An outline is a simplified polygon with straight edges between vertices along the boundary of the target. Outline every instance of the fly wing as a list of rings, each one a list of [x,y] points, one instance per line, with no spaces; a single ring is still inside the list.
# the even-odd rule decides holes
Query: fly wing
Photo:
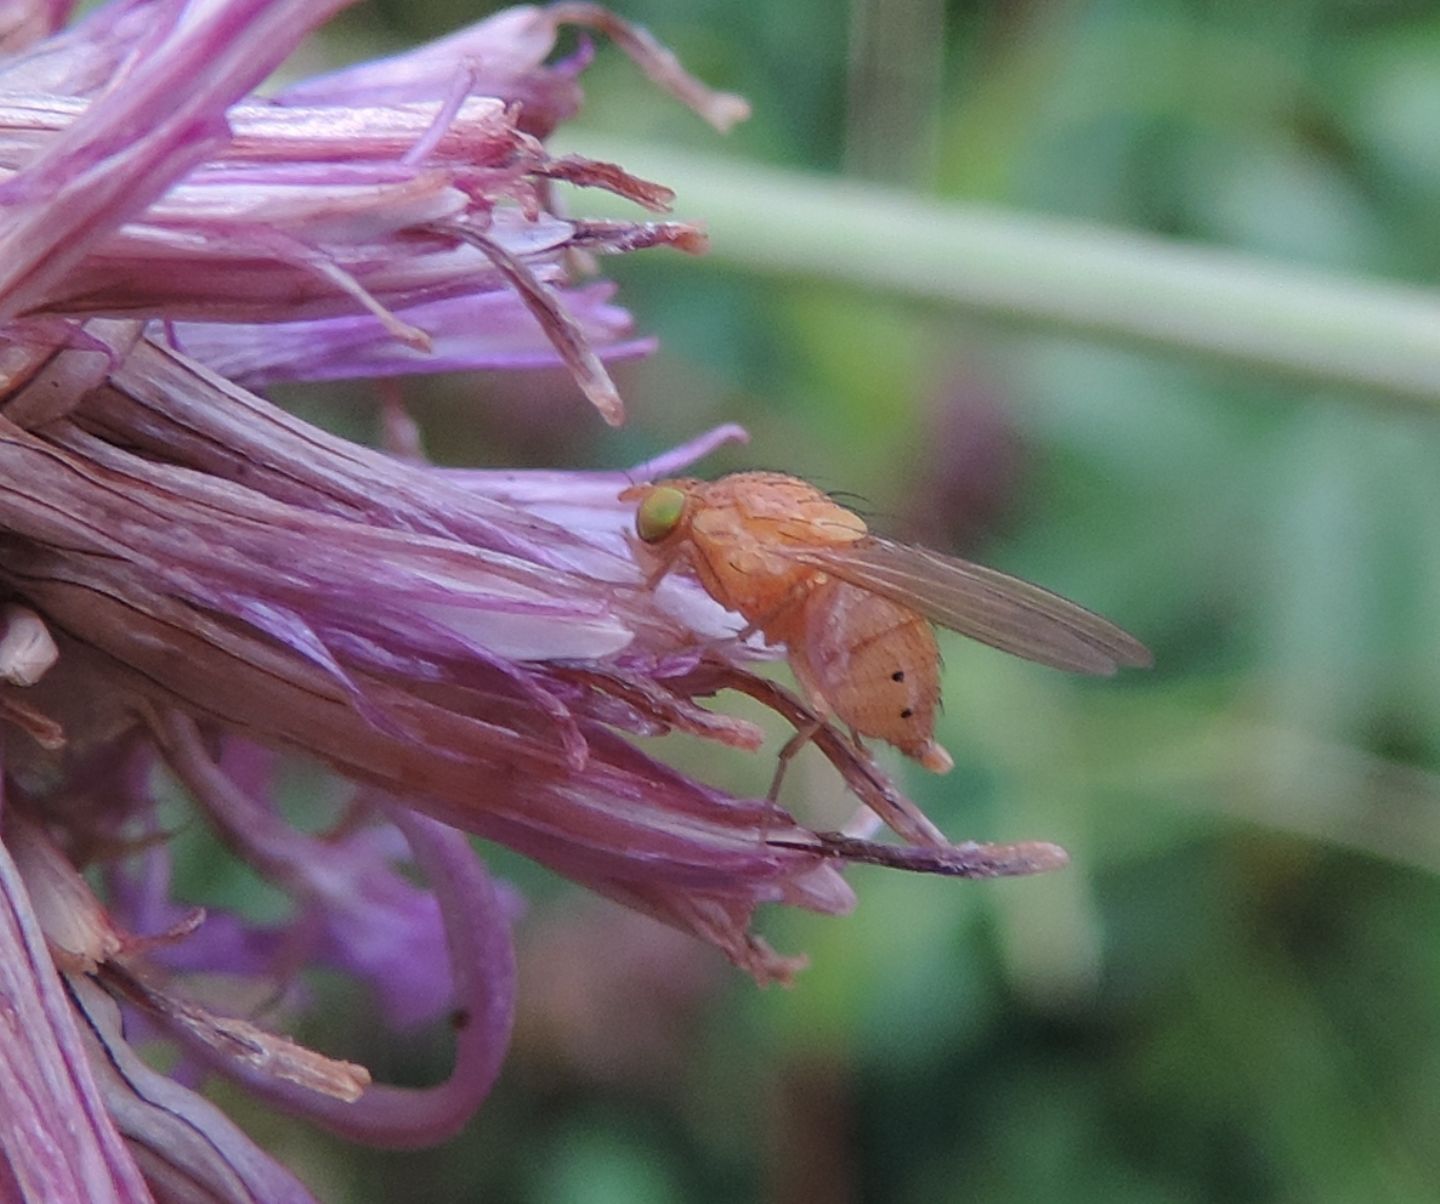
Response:
[[[1064,670],[1101,675],[1113,674],[1119,666],[1149,666],[1153,661],[1147,648],[1119,627],[1063,597],[1007,574],[926,549],[873,537],[838,547],[788,549],[786,555],[837,578],[918,612],[931,621],[1006,652]]]

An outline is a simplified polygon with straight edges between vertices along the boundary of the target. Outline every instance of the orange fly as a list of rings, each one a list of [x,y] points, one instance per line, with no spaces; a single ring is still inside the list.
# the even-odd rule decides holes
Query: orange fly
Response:
[[[747,620],[746,633],[759,630],[771,644],[784,644],[796,677],[819,715],[835,715],[858,735],[887,741],[934,772],[946,772],[954,762],[933,737],[940,692],[938,652],[932,622],[1021,657],[1074,672],[1109,675],[1122,666],[1149,666],[1152,656],[1140,642],[1104,618],[1037,586],[968,561],[874,536],[860,517],[799,478],[771,472],[745,472],[708,482],[686,478],[630,487],[620,499],[638,502],[635,532],[654,558],[653,584],[673,569],[688,564],[711,597]]]

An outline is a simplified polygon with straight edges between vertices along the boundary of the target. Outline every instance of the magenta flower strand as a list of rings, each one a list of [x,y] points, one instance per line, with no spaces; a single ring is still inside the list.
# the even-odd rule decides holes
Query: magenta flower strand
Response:
[[[488,876],[472,838],[500,843],[597,892],[706,941],[761,982],[789,980],[804,959],[775,953],[750,927],[762,903],[843,914],[856,900],[841,871],[853,861],[969,877],[1034,872],[1064,863],[1055,845],[950,845],[844,732],[820,723],[813,738],[859,799],[907,844],[809,830],[773,800],[737,797],[673,769],[631,738],[683,731],[753,754],[763,741],[756,725],[701,704],[723,690],[745,692],[801,729],[818,722],[798,696],[751,670],[772,651],[740,635],[741,621],[679,575],[652,589],[632,553],[626,484],[678,472],[745,432],[725,425],[628,473],[441,469],[316,430],[252,390],[280,382],[564,365],[607,423],[625,416],[605,361],[650,351],[607,283],[583,276],[594,255],[705,247],[694,225],[650,216],[630,222],[572,221],[551,204],[556,182],[612,190],[655,214],[671,193],[612,164],[549,153],[544,139],[579,108],[590,43],[552,63],[558,30],[576,24],[612,40],[658,85],[722,130],[745,115],[744,102],[701,85],[646,33],[591,3],[514,7],[425,47],[262,94],[255,91],[341,0],[112,0],[69,26],[66,3],[17,4],[0,33],[0,711],[4,734],[0,980],[17,1022],[0,1028],[0,1194],[64,1201],[178,1199],[305,1201],[308,1190],[192,1088],[212,1072],[356,1142],[406,1148],[444,1140],[465,1126],[500,1073],[515,1013],[514,893]],[[420,1090],[374,1084],[364,1067],[307,1048],[202,996],[204,977],[257,984],[288,1009],[304,1007],[308,966],[336,969],[368,989],[393,1030],[447,1022],[455,1029],[455,1066],[444,1082]],[[225,849],[280,892],[287,918],[260,923],[221,907],[205,913],[172,900],[164,800],[182,797]],[[285,768],[328,774],[342,811],[332,831],[300,831],[279,807]],[[153,1070],[130,1044],[164,1037],[181,1055],[172,1075]],[[414,443],[402,410],[390,407],[388,429]]]

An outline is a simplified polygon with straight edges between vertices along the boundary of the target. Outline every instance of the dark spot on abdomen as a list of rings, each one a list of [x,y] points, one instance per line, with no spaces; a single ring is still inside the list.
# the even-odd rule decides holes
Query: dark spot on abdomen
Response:
[[[895,682],[903,682],[905,679],[905,674],[904,670],[896,670],[891,675],[891,680]]]
[[[900,717],[903,719],[908,719],[912,717],[914,713],[913,708],[907,707],[900,712]]]

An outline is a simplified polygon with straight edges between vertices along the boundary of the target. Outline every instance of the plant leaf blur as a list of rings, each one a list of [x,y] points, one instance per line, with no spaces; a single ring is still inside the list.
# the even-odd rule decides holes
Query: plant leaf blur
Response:
[[[1156,670],[1096,686],[947,637],[941,739],[958,762],[948,779],[904,770],[916,799],[953,838],[1058,840],[1072,851],[1070,870],[1043,878],[977,885],[852,869],[864,905],[847,921],[786,914],[776,943],[812,956],[793,992],[758,992],[707,948],[560,886],[512,856],[498,862],[534,902],[519,930],[522,992],[517,1048],[476,1127],[438,1152],[380,1156],[234,1108],[329,1198],[563,1201],[1335,1201],[1440,1199],[1440,477],[1435,405],[1265,370],[1152,342],[1144,349],[1037,325],[998,306],[947,307],[932,290],[747,267],[745,226],[728,225],[709,262],[654,255],[605,264],[658,355],[613,369],[632,419],[621,431],[604,430],[559,371],[407,385],[405,392],[435,458],[452,464],[629,464],[720,422],[741,421],[753,438],[701,465],[706,474],[765,466],[858,494],[876,531],[975,558],[1053,588],[1120,622],[1155,650]],[[1351,277],[1431,287],[1440,275],[1440,13],[1425,3],[1283,0],[1277,3],[829,0],[624,0],[616,9],[653,29],[699,77],[749,98],[755,114],[722,149],[738,178],[757,166],[866,180],[910,196],[1090,222]],[[585,133],[715,156],[711,134],[605,48],[586,79]],[[400,46],[476,17],[475,7],[424,0],[352,12],[331,35]],[[763,793],[772,762],[669,738],[676,758],[740,792]],[[784,798],[805,816],[845,818],[844,790],[809,751],[792,765]],[[348,1051],[384,1077],[424,1079],[445,1052],[367,1048],[359,1014]],[[353,393],[327,385],[295,398],[309,416],[354,423]],[[1287,339],[1285,312],[1257,311],[1254,339]],[[1327,336],[1357,360],[1381,353],[1343,326]],[[878,208],[853,236],[883,246],[891,215]],[[672,169],[684,219],[707,216]],[[204,880],[200,840],[188,870]]]

